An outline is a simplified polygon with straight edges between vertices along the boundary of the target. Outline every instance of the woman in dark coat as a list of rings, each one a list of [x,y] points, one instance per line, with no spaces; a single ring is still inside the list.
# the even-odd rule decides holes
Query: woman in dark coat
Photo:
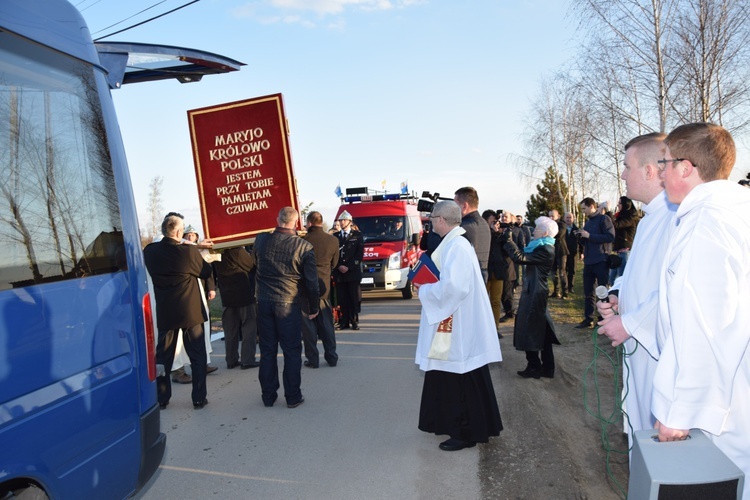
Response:
[[[558,231],[558,224],[548,217],[540,217],[535,221],[536,226],[531,242],[522,250],[507,236],[504,245],[505,250],[515,262],[527,266],[514,329],[514,348],[526,352],[527,366],[525,370],[516,372],[523,378],[553,377],[555,368],[552,344],[559,344],[552,320],[547,310],[548,291],[548,278],[555,260],[554,238]],[[541,361],[539,354],[541,350]]]
[[[619,198],[618,210],[613,220],[613,224],[615,229],[615,238],[613,244],[613,251],[617,253],[621,259],[619,267],[610,270],[610,284],[613,284],[615,279],[623,274],[625,266],[627,262],[640,217],[637,210],[630,199],[625,196]]]

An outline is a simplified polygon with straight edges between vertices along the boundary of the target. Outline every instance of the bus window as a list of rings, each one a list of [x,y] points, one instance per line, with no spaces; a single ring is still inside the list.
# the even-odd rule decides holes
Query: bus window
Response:
[[[126,268],[122,229],[110,155],[92,68],[87,64],[34,45],[6,32],[0,32],[0,141],[4,146],[0,151],[0,237],[4,243],[0,259],[0,290],[112,272]]]

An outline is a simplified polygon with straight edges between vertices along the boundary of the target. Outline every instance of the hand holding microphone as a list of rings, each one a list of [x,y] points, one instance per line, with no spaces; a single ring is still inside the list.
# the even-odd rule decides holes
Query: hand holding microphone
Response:
[[[612,342],[612,346],[616,347],[631,337],[622,324],[622,320],[617,311],[618,299],[617,295],[610,295],[606,286],[599,286],[595,289],[595,293],[598,299],[597,306],[597,310],[603,319],[598,322],[599,327],[598,332],[601,335],[606,335]]]
[[[595,294],[598,298],[597,307],[599,314],[605,317],[617,314],[618,296],[614,294],[609,294],[608,288],[604,286],[598,286],[595,290]]]

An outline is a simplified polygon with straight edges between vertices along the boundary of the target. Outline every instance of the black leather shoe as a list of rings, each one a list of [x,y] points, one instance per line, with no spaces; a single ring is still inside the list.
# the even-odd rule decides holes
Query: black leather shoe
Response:
[[[239,362],[234,362],[236,363],[228,363],[227,365],[227,369],[233,369],[241,365],[240,364]]]
[[[314,368],[314,369],[318,368],[318,365],[316,365],[307,360],[303,362],[305,367]]]
[[[164,410],[165,409],[166,409],[169,403],[168,402],[166,403],[160,403],[159,405],[160,409]]]
[[[439,449],[446,451],[456,451],[461,450],[467,448],[473,447],[477,444],[471,441],[467,441],[451,438],[439,444]]]
[[[575,326],[575,328],[579,329],[583,329],[590,328],[594,325],[592,320],[583,320],[582,322]]]
[[[214,372],[218,370],[218,367],[209,365],[207,367],[206,373],[209,374]]]
[[[358,323],[353,323],[351,327],[352,330],[358,330],[360,329],[358,325]]]
[[[522,371],[518,371],[517,374],[523,378],[530,378],[539,379],[541,376],[541,369],[537,368],[538,369],[529,368],[527,367],[526,369]]]
[[[351,328],[347,325],[340,325],[339,327],[338,325],[338,330],[345,330]]]
[[[204,401],[198,402],[193,402],[194,409],[202,409],[209,403],[207,399],[202,400]]]
[[[546,370],[542,369],[541,374],[540,372],[541,377],[548,378],[554,378],[554,370]]]
[[[296,408],[303,404],[305,401],[304,397],[302,397],[297,403],[291,404],[287,404],[287,407],[290,408]]]
[[[247,370],[245,369],[255,368],[259,366],[259,363],[257,362],[251,362],[253,363],[243,364],[240,366],[241,370]]]
[[[274,404],[277,398],[277,396],[274,396],[273,399],[268,400],[264,399],[263,400],[264,406],[267,407],[273,407]]]

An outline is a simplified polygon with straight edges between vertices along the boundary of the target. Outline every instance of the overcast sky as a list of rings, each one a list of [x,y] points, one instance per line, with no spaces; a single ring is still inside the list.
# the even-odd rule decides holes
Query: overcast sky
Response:
[[[523,152],[523,122],[541,77],[555,70],[574,53],[573,29],[566,16],[567,0],[441,0],[268,0],[252,2],[237,0],[203,0],[170,15],[106,40],[144,42],[188,47],[213,52],[247,63],[239,73],[206,77],[199,83],[181,84],[174,80],[128,85],[113,92],[129,163],[141,224],[145,226],[149,181],[158,174],[164,177],[164,210],[184,213],[189,223],[200,226],[198,199],[186,111],[192,109],[282,92],[291,131],[290,142],[302,207],[312,202],[328,222],[339,204],[334,188],[362,186],[379,189],[384,179],[388,192],[397,192],[402,181],[419,193],[426,190],[450,197],[457,188],[470,184],[478,189],[481,207],[525,213],[525,203],[535,187],[521,178],[509,157]],[[189,0],[168,0],[116,27],[99,31],[161,1],[157,0],[73,0],[85,17],[95,38],[184,4]]]

